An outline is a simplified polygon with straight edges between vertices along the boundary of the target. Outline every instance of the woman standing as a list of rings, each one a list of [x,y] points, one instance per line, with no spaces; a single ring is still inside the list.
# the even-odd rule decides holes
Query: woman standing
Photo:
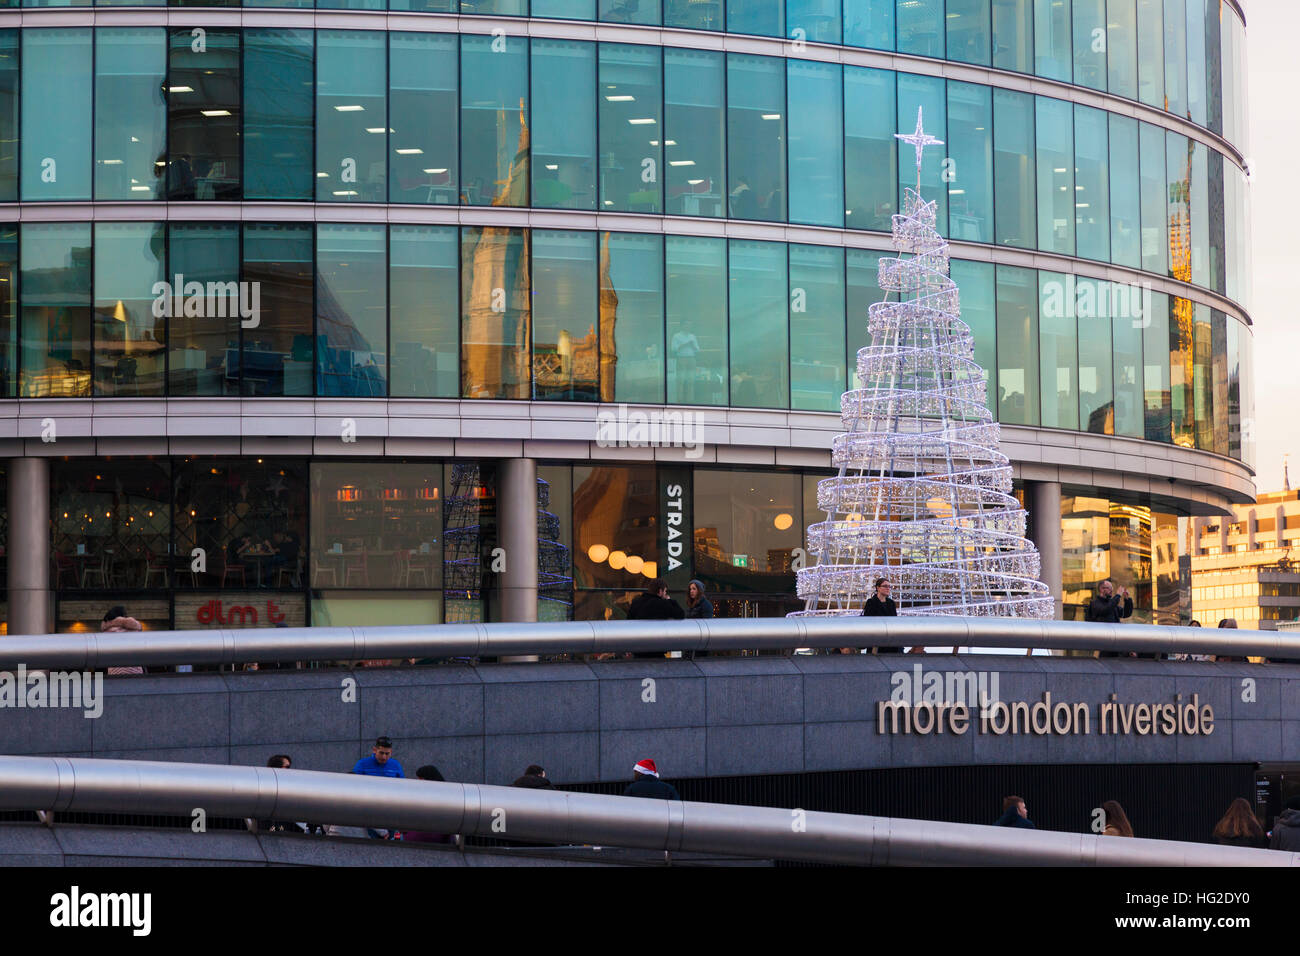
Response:
[[[686,610],[686,619],[694,618],[709,619],[714,617],[713,606],[706,596],[701,580],[693,579],[688,583],[688,604]]]
[[[1268,848],[1268,838],[1246,799],[1237,797],[1213,830],[1213,836],[1216,843],[1222,845],[1261,848]]]
[[[1116,800],[1108,800],[1103,803],[1101,808],[1104,814],[1104,819],[1106,824],[1103,835],[1127,837],[1134,838],[1134,832],[1122,806]]]

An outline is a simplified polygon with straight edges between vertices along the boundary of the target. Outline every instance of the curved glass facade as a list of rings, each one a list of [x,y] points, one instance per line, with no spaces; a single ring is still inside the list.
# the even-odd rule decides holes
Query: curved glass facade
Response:
[[[947,154],[927,157],[925,181],[939,183],[939,229],[952,239],[1056,253],[1168,275],[1248,304],[1245,183],[1235,161],[1207,145],[1151,123],[1066,100],[924,75],[806,60],[639,45],[535,38],[352,30],[214,29],[203,33],[159,27],[50,28],[0,31],[0,46],[16,52],[0,65],[0,84],[15,100],[0,112],[0,139],[17,144],[7,175],[0,159],[0,201],[296,201],[518,207],[701,217],[885,231],[907,176],[892,135],[924,107],[929,126],[948,142]],[[1071,62],[1068,42],[1058,58],[1038,56],[1040,71],[1068,73]],[[1068,17],[1036,41],[1071,35]],[[1084,73],[1099,85],[1109,73],[1095,63]]]
[[[1138,101],[1192,121],[1244,147],[1243,74],[1244,26],[1234,6],[1224,0],[639,0],[369,0],[254,0],[195,4],[185,0],[103,0],[95,4],[50,0],[4,1],[2,7],[239,7],[374,11],[385,10],[449,14],[570,19],[773,37],[792,41],[796,54],[807,43],[839,45],[941,59],[1039,76]]]
[[[220,395],[466,398],[662,403],[834,411],[852,378],[869,305],[879,299],[876,252],[831,246],[720,238],[574,230],[341,223],[218,223],[174,222],[0,224],[4,395],[9,398]],[[953,260],[965,319],[976,332],[977,358],[989,372],[989,405],[1002,422],[1130,436],[1248,459],[1253,333],[1235,318],[1207,305],[1138,285],[983,262]]]

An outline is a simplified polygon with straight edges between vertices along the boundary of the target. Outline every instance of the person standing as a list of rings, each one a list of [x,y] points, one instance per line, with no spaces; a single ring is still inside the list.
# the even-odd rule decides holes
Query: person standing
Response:
[[[351,772],[356,774],[386,777],[405,778],[401,763],[392,758],[393,746],[391,739],[386,736],[379,736],[372,748],[372,754],[357,761]],[[373,828],[366,828],[366,835],[372,838],[390,839],[395,837],[396,831]]]
[[[1239,797],[1233,801],[1228,810],[1212,831],[1216,844],[1255,848],[1268,848],[1268,838],[1246,799]]]
[[[634,782],[625,789],[624,796],[655,799],[680,800],[680,796],[674,787],[659,779],[659,773],[653,759],[644,759],[637,762],[634,767]]]
[[[713,607],[706,595],[702,582],[697,579],[693,579],[688,583],[687,606],[685,613],[686,619],[712,619],[714,615]]]
[[[1294,852],[1300,852],[1300,795],[1290,797],[1286,804],[1286,808],[1275,822],[1268,845],[1270,849]]]
[[[515,779],[511,786],[523,788],[553,790],[554,786],[551,781],[547,778],[546,771],[539,765],[534,764],[527,767],[523,775]]]
[[[112,633],[137,632],[142,631],[142,624],[136,619],[129,616],[123,606],[118,605],[111,608],[104,614],[101,623],[101,632]],[[112,676],[143,674],[145,669],[141,666],[115,666],[107,668],[107,675]]]
[[[628,611],[628,618],[634,620],[667,620],[672,619],[681,620],[685,618],[685,612],[676,602],[669,598],[667,584],[661,579],[654,579],[646,590],[632,601]]]
[[[873,596],[865,602],[861,616],[897,616],[897,606],[891,596],[891,586],[887,579],[882,577],[875,580]],[[875,647],[875,651],[880,654],[889,653],[903,653],[903,647]]]
[[[1110,579],[1105,579],[1099,585],[1097,594],[1092,597],[1085,608],[1085,621],[1103,623],[1119,623],[1125,618],[1131,617],[1133,610],[1133,602],[1126,589],[1121,587],[1117,595],[1114,591],[1114,585]],[[1100,658],[1127,657],[1137,657],[1136,652],[1101,651]]]
[[[1106,824],[1103,835],[1127,837],[1134,838],[1134,832],[1125,812],[1120,804],[1114,800],[1109,800],[1102,803],[1103,818]]]

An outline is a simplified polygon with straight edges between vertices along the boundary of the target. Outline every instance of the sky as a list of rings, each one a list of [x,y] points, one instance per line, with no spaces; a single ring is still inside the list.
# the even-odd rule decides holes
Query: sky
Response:
[[[1248,89],[1251,140],[1246,150],[1252,173],[1251,190],[1254,300],[1250,309],[1255,328],[1257,474],[1256,483],[1258,492],[1281,490],[1283,454],[1292,454],[1290,474],[1293,488],[1300,487],[1300,325],[1296,313],[1296,286],[1300,278],[1300,196],[1296,174],[1300,158],[1300,113],[1297,109],[1297,89],[1300,85],[1300,64],[1295,39],[1300,30],[1300,4],[1294,0],[1248,0],[1242,5],[1246,13]]]

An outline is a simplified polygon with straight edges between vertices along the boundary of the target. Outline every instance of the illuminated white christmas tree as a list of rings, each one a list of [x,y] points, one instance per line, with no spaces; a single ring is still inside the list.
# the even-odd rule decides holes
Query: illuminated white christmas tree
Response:
[[[887,296],[869,309],[870,344],[856,354],[862,387],[845,392],[840,402],[845,431],[834,439],[832,459],[839,475],[818,482],[818,504],[828,519],[808,527],[808,549],[817,563],[798,572],[798,595],[806,601],[805,609],[790,616],[842,616],[859,614],[878,577],[888,578],[901,614],[1051,618],[1055,600],[1039,579],[1039,554],[1024,535],[1026,514],[1013,494],[1010,461],[1000,450],[1000,431],[986,405],[985,375],[974,359],[974,337],[960,317],[957,286],[949,276],[949,246],[936,230],[936,203],[920,199],[920,172],[923,147],[943,144],[924,132],[920,110],[915,133],[896,136],[916,148],[917,189],[906,188],[902,214],[893,216],[891,236],[901,257],[880,259],[878,284]]]

